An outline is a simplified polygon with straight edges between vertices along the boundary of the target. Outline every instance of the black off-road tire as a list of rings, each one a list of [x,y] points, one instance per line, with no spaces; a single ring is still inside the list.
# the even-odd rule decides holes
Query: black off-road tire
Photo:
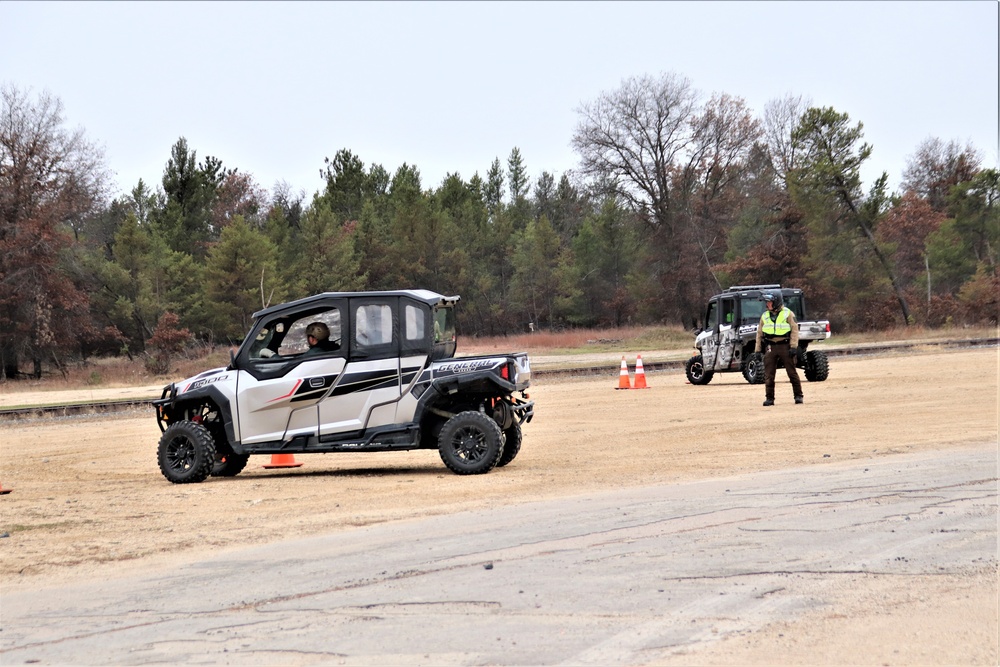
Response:
[[[159,442],[157,455],[160,470],[166,479],[177,484],[202,482],[211,474],[216,461],[216,443],[205,426],[185,420],[170,425],[164,432]]]
[[[238,475],[246,466],[249,460],[249,455],[236,455],[227,440],[225,429],[215,411],[216,419],[202,423],[208,429],[216,444],[215,462],[210,476],[223,477],[232,477]]]
[[[764,371],[763,354],[759,352],[754,352],[748,358],[742,369],[743,376],[749,384],[764,384]]]
[[[805,376],[808,381],[815,382],[825,381],[828,377],[829,373],[829,365],[828,358],[825,352],[810,350],[806,352],[805,365]]]
[[[464,411],[449,419],[442,428],[439,438],[439,453],[446,466],[456,474],[465,475],[487,473],[495,467],[503,452],[502,434],[499,425],[490,417],[478,411]]]
[[[685,371],[688,381],[694,385],[705,385],[709,383],[714,375],[714,371],[706,371],[702,355],[697,355],[689,358],[685,364]]]
[[[234,453],[229,445],[227,444],[221,446],[217,445],[217,449],[214,466],[210,475],[220,477],[233,477],[239,474],[246,466],[250,457],[247,455],[238,455]]]
[[[504,440],[503,451],[496,465],[500,467],[504,466],[511,462],[517,455],[521,449],[522,439],[522,432],[520,424],[515,422],[508,428],[503,430]]]

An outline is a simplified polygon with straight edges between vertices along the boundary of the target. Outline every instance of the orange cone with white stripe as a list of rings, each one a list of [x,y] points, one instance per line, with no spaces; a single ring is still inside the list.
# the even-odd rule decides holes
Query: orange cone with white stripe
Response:
[[[635,371],[635,380],[634,389],[643,389],[648,388],[646,381],[641,355],[638,354]]]
[[[299,467],[303,464],[296,461],[293,454],[273,454],[270,463],[262,466],[266,469],[277,468],[290,468]]]
[[[628,369],[625,358],[623,355],[621,363],[619,385],[616,389],[631,389],[631,384]]]

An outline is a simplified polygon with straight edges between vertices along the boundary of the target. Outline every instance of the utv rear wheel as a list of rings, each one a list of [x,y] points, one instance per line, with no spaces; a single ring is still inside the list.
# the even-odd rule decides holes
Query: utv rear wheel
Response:
[[[487,473],[496,466],[502,454],[502,436],[500,428],[492,418],[478,411],[466,411],[458,414],[447,421],[441,431],[439,438],[439,453],[446,466],[457,474],[463,475]]]
[[[829,372],[829,368],[828,359],[826,353],[822,351],[815,351],[811,350],[806,352],[805,365],[805,376],[808,381],[824,381],[828,378]]]
[[[714,375],[714,371],[706,371],[704,365],[703,357],[699,354],[688,359],[685,365],[685,371],[689,382],[694,385],[704,385],[709,383]]]
[[[161,472],[168,481],[178,484],[203,482],[211,473],[216,461],[216,446],[211,434],[204,426],[185,420],[173,424],[167,428],[161,437],[158,447],[158,461]]]
[[[520,424],[515,422],[508,428],[503,430],[504,440],[503,451],[496,465],[500,467],[507,465],[516,457],[520,450],[522,442],[522,433]]]
[[[764,383],[764,371],[763,354],[756,352],[751,354],[742,370],[743,375],[747,382],[751,384],[760,384]]]

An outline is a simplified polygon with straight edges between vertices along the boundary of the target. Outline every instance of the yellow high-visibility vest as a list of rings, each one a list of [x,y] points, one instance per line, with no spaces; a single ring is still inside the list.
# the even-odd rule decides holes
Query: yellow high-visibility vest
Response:
[[[764,336],[776,338],[790,335],[791,330],[791,326],[787,320],[792,313],[788,307],[782,307],[778,314],[776,319],[772,319],[770,311],[766,311],[762,314],[760,326]]]

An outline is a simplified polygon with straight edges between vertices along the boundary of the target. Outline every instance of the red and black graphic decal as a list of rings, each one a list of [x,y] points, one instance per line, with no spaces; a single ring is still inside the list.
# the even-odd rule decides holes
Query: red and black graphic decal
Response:
[[[346,374],[332,391],[332,396],[344,395],[352,393],[399,386],[400,376],[397,369],[383,369]]]
[[[346,374],[333,390],[331,396],[346,395],[352,393],[400,386],[401,379],[404,385],[408,385],[421,370],[421,366],[405,369],[401,375],[396,369],[383,369],[350,373]],[[289,399],[293,402],[315,400],[324,396],[337,379],[337,375],[317,376],[301,379],[288,394],[272,399],[272,402],[284,399]]]
[[[296,402],[314,400],[321,398],[335,381],[338,376],[333,375],[327,376],[319,376],[304,378],[297,387],[291,399],[292,402]]]

